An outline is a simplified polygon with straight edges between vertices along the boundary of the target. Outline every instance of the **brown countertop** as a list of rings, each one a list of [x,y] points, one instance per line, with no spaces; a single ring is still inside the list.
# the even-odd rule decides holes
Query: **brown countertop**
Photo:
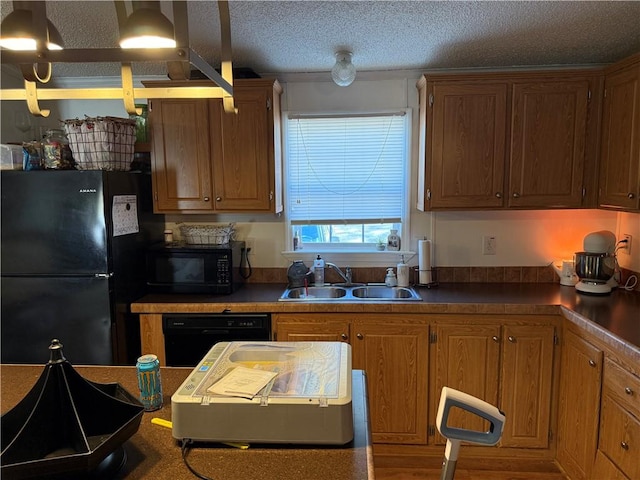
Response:
[[[132,311],[139,313],[191,312],[220,312],[224,311],[282,313],[290,312],[381,313],[447,313],[510,314],[563,314],[570,320],[583,323],[588,326],[618,342],[625,348],[630,348],[640,355],[640,292],[618,289],[605,296],[591,296],[578,293],[574,288],[552,283],[451,283],[439,285],[435,288],[416,288],[424,301],[418,302],[374,301],[358,302],[277,302],[285,288],[285,284],[247,284],[231,295],[221,296],[193,295],[147,295],[132,304]]]
[[[247,451],[216,444],[199,444],[188,453],[188,460],[192,467],[199,472],[216,479],[241,480],[262,478],[266,479],[345,480],[373,480],[373,462],[371,450],[366,395],[366,378],[361,370],[353,370],[353,403],[355,440],[343,447],[251,446]],[[182,461],[180,447],[169,429],[150,423],[154,416],[171,421],[171,396],[180,386],[192,369],[163,367],[161,371],[164,397],[164,407],[157,411],[144,413],[139,430],[124,445],[127,456],[127,462],[117,475],[116,479],[151,479],[155,480],[193,478]],[[33,386],[43,370],[43,366],[33,365],[1,365],[0,370],[0,398],[3,414],[18,403]],[[136,367],[120,367],[74,366],[84,378],[101,383],[118,382],[135,397],[138,393]]]

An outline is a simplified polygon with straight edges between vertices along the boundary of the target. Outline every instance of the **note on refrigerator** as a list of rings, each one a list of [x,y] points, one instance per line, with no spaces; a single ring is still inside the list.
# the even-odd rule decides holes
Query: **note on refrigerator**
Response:
[[[113,236],[120,236],[139,232],[138,216],[137,211],[137,199],[136,195],[115,195],[113,198],[112,212],[113,232]]]

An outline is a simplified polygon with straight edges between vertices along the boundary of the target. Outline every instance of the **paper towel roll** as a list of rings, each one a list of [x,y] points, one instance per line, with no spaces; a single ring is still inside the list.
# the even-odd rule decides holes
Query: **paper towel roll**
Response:
[[[432,279],[431,252],[431,240],[419,240],[418,245],[419,267],[418,266],[419,274],[419,283],[425,285],[432,283]]]

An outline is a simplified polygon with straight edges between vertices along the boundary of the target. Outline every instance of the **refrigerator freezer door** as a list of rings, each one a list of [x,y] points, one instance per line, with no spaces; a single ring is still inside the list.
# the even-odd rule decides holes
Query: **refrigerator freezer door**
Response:
[[[28,172],[6,171],[1,173],[1,253],[2,275],[79,275],[109,272],[107,237],[107,228],[105,217],[103,171],[56,171],[45,170]]]
[[[1,280],[1,301],[2,305],[1,330],[1,363],[28,363],[45,364],[49,359],[48,346],[53,338],[59,339],[64,346],[64,351],[69,362],[75,365],[88,364],[113,364],[112,327],[110,305],[109,279],[96,277],[9,277],[3,276]]]

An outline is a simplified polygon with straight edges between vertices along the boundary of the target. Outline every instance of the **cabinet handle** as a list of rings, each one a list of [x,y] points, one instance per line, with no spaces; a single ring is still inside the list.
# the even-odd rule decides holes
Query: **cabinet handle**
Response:
[[[634,193],[629,193],[628,196],[629,199],[633,199],[635,197]]]
[[[512,343],[516,343],[516,338],[512,336],[508,336],[508,341]]]
[[[218,196],[216,198],[217,203],[218,201],[219,203],[222,199],[222,197]]]
[[[629,448],[629,447],[628,443],[623,441],[622,443],[621,441],[621,446],[624,450],[628,450]]]
[[[359,333],[355,336],[360,340],[362,340],[364,338],[363,334]]]
[[[497,336],[492,336],[492,340],[495,342],[499,342],[500,338]]]
[[[344,333],[341,334],[341,339],[344,341],[348,340],[348,335]]]
[[[521,195],[517,192],[514,192],[512,196],[514,197],[512,198],[519,198],[520,196]]]
[[[207,202],[211,199],[209,197],[205,197],[202,199],[206,202]]]
[[[502,196],[501,192],[496,192],[495,197],[498,198],[502,198]]]
[[[627,395],[633,395],[634,392],[633,391],[630,387],[625,387],[625,389],[624,390]]]
[[[588,362],[591,367],[595,367],[596,366],[596,362],[593,360],[589,360],[589,362]]]

